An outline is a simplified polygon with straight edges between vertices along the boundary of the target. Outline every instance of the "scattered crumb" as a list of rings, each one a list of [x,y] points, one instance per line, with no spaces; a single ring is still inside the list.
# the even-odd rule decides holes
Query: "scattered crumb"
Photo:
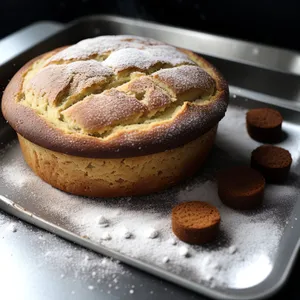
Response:
[[[171,238],[170,241],[171,245],[177,245],[177,242],[175,238]]]
[[[149,228],[146,232],[146,237],[151,238],[149,239],[154,239],[158,237],[159,233],[159,231],[153,228]]]
[[[165,256],[164,258],[163,256],[162,262],[164,263],[168,263],[170,261],[169,257]]]
[[[123,227],[120,231],[121,235],[126,239],[128,239],[132,237],[132,233],[125,227]]]
[[[103,215],[99,215],[101,216],[98,216],[96,220],[97,224],[101,227],[107,227],[109,226],[109,222]]]
[[[189,249],[185,246],[181,246],[179,249],[179,254],[184,257],[186,257],[190,256]]]
[[[112,239],[111,235],[107,232],[103,233],[101,236],[101,240],[103,240],[107,241]]]
[[[234,245],[233,245],[228,248],[228,252],[229,254],[233,254],[237,251],[237,247]]]
[[[8,225],[8,230],[10,230],[10,231],[15,233],[16,231],[17,233],[17,227],[16,223],[12,223]]]

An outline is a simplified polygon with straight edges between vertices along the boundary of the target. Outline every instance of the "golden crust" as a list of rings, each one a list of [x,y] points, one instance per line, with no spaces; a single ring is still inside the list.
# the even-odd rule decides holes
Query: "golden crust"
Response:
[[[228,102],[228,85],[219,72],[201,57],[187,50],[175,51],[173,47],[157,44],[153,40],[145,42],[142,38],[143,47],[159,47],[159,59],[151,57],[147,70],[142,70],[143,65],[133,56],[132,60],[134,68],[123,65],[119,68],[119,61],[123,54],[116,58],[112,57],[105,67],[115,66],[114,75],[96,64],[110,57],[109,51],[97,61],[93,61],[92,66],[88,66],[87,74],[78,72],[78,62],[71,56],[64,62],[61,49],[47,53],[29,62],[17,72],[5,90],[2,100],[2,111],[5,118],[19,134],[33,143],[54,151],[83,157],[106,158],[131,157],[151,154],[179,147],[201,136],[215,126],[225,114]],[[120,108],[119,113],[112,117],[112,112],[116,110],[116,105],[112,105],[111,109],[101,111],[101,107],[97,107],[98,111],[89,109],[84,105],[90,97],[102,100],[96,103],[104,103],[102,95],[116,92],[123,99],[135,99],[139,105],[132,105],[132,111]],[[52,71],[45,77],[54,79],[48,85],[39,77],[47,67]],[[194,81],[190,78],[189,71],[195,69],[199,80]],[[57,86],[57,70],[62,68],[64,73]],[[104,113],[110,116],[105,123],[102,118],[97,118],[97,114]],[[172,53],[170,61],[164,58],[166,51]],[[90,57],[85,57],[85,66],[90,65]],[[89,111],[89,115],[85,116],[83,111]],[[118,52],[123,49],[118,43]],[[135,39],[127,37],[126,42]],[[94,121],[91,127],[88,120]],[[146,79],[146,83],[138,83]],[[184,84],[180,86],[180,78]],[[153,53],[157,50],[151,48]],[[88,74],[93,74],[91,79]]]
[[[139,101],[133,97],[114,89],[112,89],[99,94],[87,96],[83,101],[78,102],[64,111],[64,116],[69,118],[78,125],[84,127],[86,131],[93,132],[107,127],[108,126],[114,125],[114,123],[122,121],[122,117],[125,119],[143,114],[147,108]]]
[[[202,165],[210,151],[213,144],[217,128],[215,127],[199,138],[181,147],[167,151],[138,157],[117,159],[89,158],[68,155],[49,150],[34,144],[18,135],[23,154],[26,161],[33,171],[46,182],[59,189],[77,195],[97,197],[111,197],[137,195],[147,194],[161,190],[173,185],[191,175]]]

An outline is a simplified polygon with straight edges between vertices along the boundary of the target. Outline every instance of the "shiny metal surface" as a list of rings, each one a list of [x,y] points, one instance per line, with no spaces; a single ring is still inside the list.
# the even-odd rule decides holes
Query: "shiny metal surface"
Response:
[[[0,41],[0,67],[4,63],[30,48],[31,46],[36,44],[44,40],[48,37],[59,31],[63,26],[62,24],[54,22],[44,22],[40,21],[42,22],[35,23],[27,27],[22,29],[7,37],[1,40]]]
[[[86,287],[90,279],[83,284],[81,280],[70,277],[67,284],[63,283],[57,279],[59,273],[52,273],[50,266],[46,267],[50,270],[43,270],[33,267],[34,258],[29,260],[25,259],[26,255],[30,256],[30,249],[38,247],[32,241],[27,244],[32,244],[25,252],[28,254],[24,255],[15,254],[21,251],[16,251],[16,240],[24,238],[21,244],[26,244],[29,233],[26,232],[25,237],[17,233],[12,237],[5,237],[6,241],[2,245],[11,245],[7,253],[13,253],[19,264],[30,270],[30,274],[36,272],[34,282],[28,280],[28,292],[23,299],[34,299],[31,296],[35,294],[36,299],[71,299],[77,299],[69,293],[74,288],[78,289],[79,300],[84,298],[91,299],[98,298],[117,299],[121,298],[125,299],[129,298],[142,299],[152,298],[150,291],[155,290],[157,298],[170,297],[173,299],[191,299],[197,296],[167,283],[161,283],[158,279],[154,279],[150,276],[141,272],[134,270],[134,277],[126,280],[132,283],[134,279],[139,283],[146,284],[147,288],[141,289],[140,294],[128,295],[128,290],[126,295],[117,294],[113,295],[109,295],[96,291],[86,291]],[[127,33],[151,36],[188,48],[203,54],[207,45],[203,48],[197,39],[194,32],[189,31],[190,35],[182,37],[181,29],[176,29],[144,22],[107,17],[104,17],[94,17],[81,20],[71,24],[67,30],[60,33],[41,44],[39,48],[20,57],[17,63],[21,64],[33,56],[38,52],[43,52],[54,47],[71,43],[86,37],[102,34],[117,33]],[[290,76],[299,80],[297,73],[290,71],[298,68],[284,68],[279,72],[275,71],[281,66],[278,63],[275,68],[268,69],[268,66],[261,61],[256,61],[246,55],[237,55],[238,60],[243,59],[243,64],[235,62],[233,52],[227,51],[229,57],[224,59],[220,53],[215,55],[213,49],[208,56],[219,67],[229,80],[229,82],[234,84],[233,91],[242,96],[257,99],[264,101],[263,97],[271,103],[277,99],[282,107],[289,107],[296,110],[298,97],[283,97],[276,92],[277,85],[266,83],[268,94],[261,87],[261,83],[250,79],[259,77],[258,74],[262,74],[262,78],[266,79],[272,77],[282,80],[282,90],[287,91],[292,87],[293,89],[297,87],[297,80],[290,85]],[[286,264],[289,268],[293,260],[288,260],[296,256],[295,245],[291,245],[291,253],[285,253],[286,259]],[[15,278],[17,282],[22,282],[22,276],[14,276],[12,271],[4,282],[8,286],[13,287],[10,281]],[[286,278],[288,272],[286,271],[275,286],[271,282],[269,288],[278,288]],[[55,280],[57,286],[55,290],[49,286],[49,282],[47,279]],[[39,276],[36,274],[41,274],[41,277],[46,276],[40,282],[42,288],[36,286]],[[211,35],[210,40],[206,35],[204,40],[212,46],[214,41]],[[247,81],[243,80],[245,74],[251,74]],[[239,72],[237,73],[232,72],[234,65]],[[164,292],[165,286],[168,286],[169,293]],[[6,68],[4,73],[9,75],[10,71]],[[290,117],[297,119],[298,113]],[[18,291],[15,291],[15,299],[17,299]],[[248,81],[252,83],[252,87],[247,85]],[[2,258],[1,264],[8,259]],[[197,48],[188,47],[188,43]],[[170,290],[175,291],[175,295],[171,294]],[[164,28],[171,31],[163,32]],[[273,54],[271,49],[270,49],[269,55]],[[283,60],[288,63],[288,58]],[[247,47],[246,52],[251,51]],[[61,266],[55,266],[58,270]],[[148,284],[153,281],[155,284]],[[249,61],[245,62],[246,57]],[[15,71],[13,67],[11,72]],[[7,216],[2,218],[11,218]],[[216,46],[216,50],[220,46]],[[241,72],[245,69],[245,73]]]
[[[123,33],[130,31],[136,31],[132,34],[140,34],[159,39],[179,47],[185,47],[197,52],[200,48],[202,54],[215,57],[265,68],[271,70],[282,72],[290,74],[300,75],[300,55],[299,53],[283,49],[278,49],[267,46],[209,34],[178,28],[137,20],[128,19],[120,17],[104,16],[93,16],[86,18],[82,18],[81,20],[99,21],[100,19],[107,23],[106,26],[114,26],[118,32]],[[134,25],[134,30],[131,29]]]

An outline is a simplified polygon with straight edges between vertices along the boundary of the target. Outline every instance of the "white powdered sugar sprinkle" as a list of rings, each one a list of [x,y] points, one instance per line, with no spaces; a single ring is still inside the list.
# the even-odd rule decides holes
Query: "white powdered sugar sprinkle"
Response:
[[[120,36],[102,36],[95,38],[84,40],[61,51],[56,54],[49,59],[50,62],[54,61],[83,60],[90,59],[94,55],[107,57],[111,52],[116,53],[120,50],[122,51],[109,61],[111,62],[106,64],[112,66],[120,66],[128,59],[135,65],[143,69],[145,65],[141,65],[144,59],[146,65],[148,65],[150,60],[154,63],[160,61],[173,64],[174,65],[186,62],[192,64],[194,63],[184,54],[178,51],[173,47],[152,39],[134,36],[118,35]],[[126,59],[122,61],[123,55],[123,50],[128,48],[131,51],[127,54]],[[134,54],[134,50],[148,51],[146,53],[138,52],[139,54]]]
[[[147,238],[154,239],[158,237],[159,235],[159,231],[153,228],[149,228],[148,230],[147,228],[145,235]]]
[[[16,223],[12,223],[8,225],[8,230],[12,232],[17,232],[17,227]]]
[[[186,257],[190,256],[189,250],[187,246],[182,246],[179,248],[179,252],[180,256]]]
[[[99,226],[103,227],[107,227],[109,226],[109,222],[103,215],[99,215],[101,216],[97,217],[96,221]]]
[[[126,239],[128,239],[132,237],[132,233],[125,227],[124,227],[120,229],[120,234]]]
[[[234,254],[237,250],[237,249],[235,245],[233,245],[229,247],[228,250],[229,254]]]
[[[101,236],[101,240],[107,241],[112,239],[111,235],[107,232],[104,232]]]
[[[162,262],[164,263],[168,263],[170,260],[168,256],[164,256],[166,257],[163,257]]]
[[[38,233],[25,223],[11,221],[10,217],[4,215],[0,215],[0,222],[3,218],[3,223],[5,230],[2,231],[2,238],[6,239],[8,235],[15,234],[17,239],[20,234],[29,241],[32,246],[30,249],[35,258],[35,263],[41,268],[46,268],[51,272],[56,272],[61,280],[69,280],[70,277],[74,280],[79,280],[87,283],[86,288],[92,290],[97,288],[97,283],[101,283],[103,288],[109,287],[118,289],[121,287],[118,284],[120,277],[130,279],[133,275],[121,265],[118,261],[108,258],[102,256],[76,246],[57,237],[49,233],[41,231],[39,235]],[[12,255],[20,250],[12,247],[11,251]],[[122,285],[121,288],[128,290],[126,286]],[[18,231],[16,232],[13,230],[17,225]],[[70,291],[71,294],[75,294],[75,291]]]
[[[172,238],[169,240],[171,245],[177,245],[177,242],[175,238]]]
[[[191,179],[187,182],[163,192],[143,197],[108,199],[90,199],[69,195],[53,188],[36,177],[24,162],[18,145],[14,143],[1,154],[0,181],[7,186],[7,197],[14,200],[23,207],[30,202],[30,207],[37,215],[42,211],[46,219],[52,222],[59,221],[62,227],[110,249],[166,271],[194,282],[217,288],[227,287],[240,289],[250,287],[262,282],[269,275],[273,268],[277,250],[285,227],[292,227],[296,221],[294,217],[289,219],[292,209],[299,194],[297,188],[291,184],[283,185],[268,185],[265,191],[264,206],[256,211],[248,212],[235,211],[223,205],[218,196],[217,187],[214,177],[215,170],[243,162],[248,162],[251,152],[258,144],[248,137],[245,127],[245,109],[230,107],[225,118],[219,125],[216,146],[209,161],[200,176]],[[201,246],[188,245],[177,239],[172,232],[170,214],[173,207],[178,203],[191,200],[206,201],[217,207],[221,215],[220,233],[215,242]],[[44,259],[78,262],[83,266],[96,263],[101,272],[107,267],[109,274],[122,272],[122,266],[94,254],[71,252],[73,244],[68,244],[68,249],[56,249],[54,242],[52,246],[44,248]],[[283,127],[288,133],[288,138],[279,145],[291,151],[295,164],[299,157],[300,142],[296,130],[292,124],[284,123]],[[96,275],[91,273],[96,279],[103,280],[95,267]],[[297,174],[297,169],[292,167],[291,172]],[[109,223],[109,228],[99,225]],[[42,243],[43,239],[35,238]],[[6,234],[12,234],[8,229]]]
[[[186,54],[179,52],[175,47],[164,45],[166,46],[154,46],[144,49],[129,48],[121,49],[115,51],[111,53],[107,59],[103,61],[103,65],[111,68],[117,71],[121,71],[125,69],[133,67],[142,70],[146,70],[158,63],[166,64],[170,64],[174,66],[185,63],[194,64],[187,56]]]
[[[167,82],[177,93],[181,93],[193,89],[210,90],[215,84],[214,79],[205,71],[201,68],[197,66],[184,65],[173,68],[169,69],[163,69],[153,73],[153,77],[158,78],[162,80]]]

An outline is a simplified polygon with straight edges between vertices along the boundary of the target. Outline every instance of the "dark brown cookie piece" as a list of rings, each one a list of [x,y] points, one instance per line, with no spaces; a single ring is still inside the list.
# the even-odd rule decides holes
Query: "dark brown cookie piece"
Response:
[[[219,229],[220,220],[220,216],[219,212],[217,208],[205,202],[195,201],[190,201],[188,202],[180,203],[172,209],[172,229],[175,235],[181,240],[187,243],[199,245],[214,240],[218,233]]]
[[[275,143],[280,141],[282,138],[282,132],[281,128],[283,119],[280,113],[276,110],[269,108],[259,108],[257,109],[253,109],[248,111],[246,117],[246,122],[248,134],[254,139],[261,142]]]
[[[292,162],[292,158],[290,152],[280,147],[269,145],[264,145],[257,148],[252,152],[251,161],[251,167],[259,171],[265,178],[267,182],[274,183],[281,183],[287,179]]]
[[[262,202],[264,194],[265,183],[265,179],[259,172],[249,167],[245,166],[239,166],[220,171],[218,174],[218,193],[221,200],[224,204],[232,208],[244,210],[251,209],[258,207]]]

